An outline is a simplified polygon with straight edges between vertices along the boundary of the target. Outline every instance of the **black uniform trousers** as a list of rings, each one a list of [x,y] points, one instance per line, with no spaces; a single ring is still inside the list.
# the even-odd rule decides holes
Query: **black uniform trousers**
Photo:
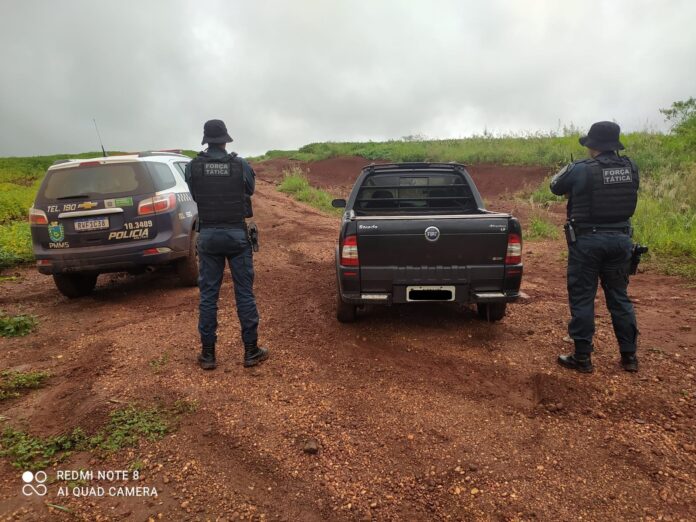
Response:
[[[598,228],[596,232],[579,233],[576,242],[569,246],[567,281],[571,318],[568,328],[569,336],[574,340],[576,353],[591,353],[593,349],[592,341],[595,330],[594,319],[594,303],[599,279],[604,291],[607,307],[611,315],[613,328],[622,354],[635,354],[638,330],[634,309],[627,292],[632,245],[630,236],[622,231],[602,230]]]

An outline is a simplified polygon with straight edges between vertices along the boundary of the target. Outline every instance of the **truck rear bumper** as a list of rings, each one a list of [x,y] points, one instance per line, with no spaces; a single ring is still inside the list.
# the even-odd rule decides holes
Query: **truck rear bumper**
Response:
[[[384,293],[364,293],[358,294],[341,292],[341,298],[345,303],[357,305],[386,305],[411,303],[436,302],[457,302],[461,304],[488,303],[507,303],[516,301],[520,296],[519,291],[511,292],[487,292],[469,293],[467,288],[462,288],[462,292],[456,292],[454,300],[409,300],[406,296],[406,287],[395,287],[394,292]]]

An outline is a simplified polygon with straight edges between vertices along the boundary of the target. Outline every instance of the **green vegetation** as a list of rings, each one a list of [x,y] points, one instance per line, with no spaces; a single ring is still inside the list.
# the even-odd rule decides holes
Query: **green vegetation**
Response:
[[[316,161],[339,156],[360,156],[370,160],[384,159],[397,162],[410,161],[454,161],[467,164],[490,163],[509,165],[537,165],[557,167],[569,162],[572,154],[575,159],[585,157],[586,151],[578,142],[579,132],[576,128],[563,129],[564,136],[553,133],[540,133],[521,135],[496,136],[488,134],[461,139],[439,140],[413,140],[409,138],[384,142],[353,142],[337,143],[333,142],[308,144],[296,151],[274,150],[251,160],[256,161],[284,158],[306,161]],[[661,134],[641,133],[631,133],[621,136],[625,144],[632,153],[632,157],[645,169],[655,166],[654,152],[659,150],[672,138]]]
[[[130,404],[124,408],[113,411],[108,422],[104,428],[92,436],[88,436],[80,427],[67,434],[49,437],[36,437],[8,426],[0,435],[0,457],[8,457],[15,468],[32,470],[43,469],[62,461],[75,451],[95,451],[104,455],[116,452],[124,448],[136,446],[142,439],[154,441],[163,437],[173,429],[176,416],[189,411],[180,411],[176,407],[170,410],[155,407],[143,409]]]
[[[557,196],[552,193],[550,189],[550,183],[551,179],[550,177],[542,183],[542,184],[529,194],[529,202],[547,207],[548,207],[553,203],[561,202],[565,200],[565,198],[561,196]]]
[[[343,210],[332,207],[331,202],[333,198],[330,194],[322,190],[312,187],[303,172],[297,168],[284,171],[284,178],[278,187],[279,191],[292,195],[297,200],[308,204],[322,211],[333,214],[341,214]]]
[[[4,224],[0,224],[0,269],[9,267],[24,263],[30,263],[33,259],[33,255],[29,223],[25,221],[17,221]]]
[[[20,396],[21,392],[25,390],[34,389],[42,387],[45,380],[51,375],[47,372],[41,371],[22,372],[4,371],[0,373],[0,401]]]
[[[524,239],[528,240],[551,239],[557,239],[559,236],[558,227],[541,215],[535,215],[531,217],[528,225],[524,231]]]
[[[32,315],[9,315],[3,312],[0,312],[0,335],[4,337],[12,337],[25,336],[35,329],[38,323],[36,316]]]
[[[14,467],[25,470],[40,470],[62,461],[74,451],[80,449],[85,443],[85,434],[78,428],[69,434],[44,438],[34,437],[23,432],[7,427],[0,435],[0,456],[9,457]]]
[[[111,453],[123,448],[135,446],[141,438],[151,441],[157,440],[167,434],[170,429],[170,423],[164,411],[158,408],[139,409],[132,405],[112,412],[109,422],[104,430],[89,439],[89,447],[98,449]]]

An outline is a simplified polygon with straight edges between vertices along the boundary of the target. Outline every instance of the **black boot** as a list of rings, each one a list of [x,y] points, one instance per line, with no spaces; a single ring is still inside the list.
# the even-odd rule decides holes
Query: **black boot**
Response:
[[[198,357],[198,361],[201,368],[205,370],[212,370],[216,368],[215,351],[215,345],[203,345],[201,353]]]
[[[248,343],[244,345],[245,350],[244,357],[244,367],[251,367],[256,365],[268,358],[268,349],[259,347],[255,341],[254,343]]]
[[[576,354],[560,355],[558,357],[558,363],[562,366],[569,369],[575,370],[582,373],[589,373],[593,372],[593,367],[590,354],[582,354],[574,353]]]
[[[625,371],[632,372],[638,372],[638,359],[635,353],[621,353],[621,365]]]

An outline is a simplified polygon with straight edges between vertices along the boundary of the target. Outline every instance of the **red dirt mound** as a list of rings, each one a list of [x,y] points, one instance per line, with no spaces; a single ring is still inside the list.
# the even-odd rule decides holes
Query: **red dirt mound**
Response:
[[[304,162],[281,159],[267,161],[253,165],[260,179],[271,182],[277,182],[281,180],[285,170],[296,167],[305,171],[312,185],[339,193],[347,194],[363,167],[374,162],[361,157],[348,156],[334,158],[313,162]],[[487,199],[494,199],[501,196],[514,193],[529,187],[534,187],[541,183],[550,173],[547,167],[522,166],[507,166],[488,164],[481,164],[467,167],[483,197]],[[373,163],[387,163],[382,160],[378,160]]]

